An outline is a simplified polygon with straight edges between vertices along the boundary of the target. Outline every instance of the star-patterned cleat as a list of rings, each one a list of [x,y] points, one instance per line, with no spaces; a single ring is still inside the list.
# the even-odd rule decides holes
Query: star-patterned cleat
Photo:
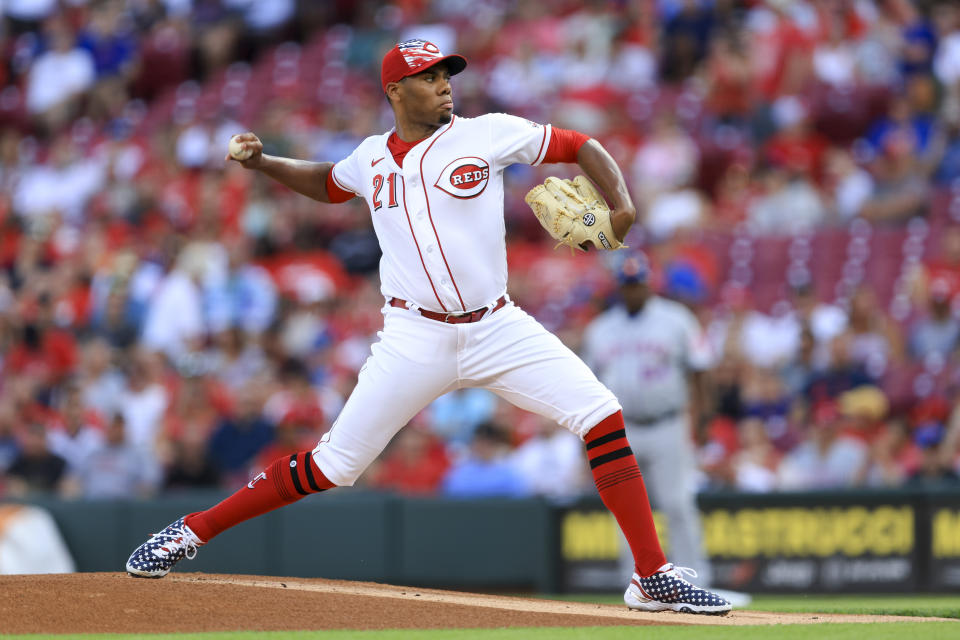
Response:
[[[183,516],[157,533],[135,550],[126,563],[126,571],[133,577],[160,578],[166,575],[176,563],[183,558],[192,559],[196,556],[198,549],[203,543],[186,525]]]
[[[730,603],[710,591],[698,587],[685,580],[684,575],[696,577],[696,571],[685,567],[677,567],[668,563],[651,576],[644,578],[635,573],[624,595],[624,601],[630,609],[646,611],[673,611],[685,613],[712,615],[726,615],[732,608]]]

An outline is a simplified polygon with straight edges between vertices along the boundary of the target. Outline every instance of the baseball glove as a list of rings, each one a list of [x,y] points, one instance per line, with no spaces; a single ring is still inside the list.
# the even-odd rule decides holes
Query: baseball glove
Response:
[[[580,175],[572,180],[548,177],[543,184],[536,186],[526,194],[525,199],[542,225],[558,243],[583,250],[582,244],[590,242],[598,249],[610,250],[624,248],[614,233],[611,222],[610,209],[602,195],[585,176]]]

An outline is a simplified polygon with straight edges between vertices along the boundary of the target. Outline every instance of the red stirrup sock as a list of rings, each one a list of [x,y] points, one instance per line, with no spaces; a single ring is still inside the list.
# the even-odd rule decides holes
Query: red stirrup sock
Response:
[[[312,458],[312,452],[305,451],[278,459],[241,489],[218,504],[205,511],[189,514],[185,519],[185,524],[205,543],[225,530],[244,521],[297,501],[307,496],[336,486],[324,476]]]
[[[626,437],[622,412],[618,411],[602,421],[587,433],[585,440],[587,453],[596,486],[605,505],[614,515],[627,540],[633,554],[637,571],[641,577],[650,576],[667,562],[658,539],[650,506],[642,476]]]

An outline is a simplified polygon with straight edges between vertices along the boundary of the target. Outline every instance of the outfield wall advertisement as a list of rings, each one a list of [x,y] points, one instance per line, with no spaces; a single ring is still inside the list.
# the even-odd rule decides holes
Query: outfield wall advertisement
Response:
[[[931,539],[930,568],[930,578],[933,589],[955,591],[960,590],[960,499],[951,500],[937,500],[932,507],[930,534]]]
[[[597,497],[570,504],[557,504],[540,498],[464,500],[419,498],[353,490],[325,493],[244,523],[223,533],[189,564],[188,571],[360,580],[429,587],[543,592],[622,592],[632,563],[628,554],[619,566],[620,536],[617,525]],[[754,593],[960,591],[960,491],[927,491],[784,494],[711,494],[700,497],[704,538],[718,586]],[[143,501],[30,500],[52,516],[79,571],[118,571],[149,529],[222,500],[223,493],[194,493]],[[656,526],[669,559],[669,520],[655,512]]]
[[[751,592],[901,592],[907,590],[956,590],[960,585],[960,496],[928,494],[856,493],[848,494],[790,494],[702,496],[701,501],[704,543],[713,567],[715,586]],[[618,560],[623,544],[614,522],[598,501],[575,504],[559,514],[561,575],[564,591],[609,591],[624,583],[623,569]],[[657,523],[663,545],[669,556],[668,521],[658,515]]]
[[[705,544],[714,567],[716,583],[740,590],[869,591],[915,589],[917,581],[917,546],[915,542],[915,511],[911,506],[890,504],[876,507],[842,506],[828,508],[772,507],[709,510],[703,513]]]

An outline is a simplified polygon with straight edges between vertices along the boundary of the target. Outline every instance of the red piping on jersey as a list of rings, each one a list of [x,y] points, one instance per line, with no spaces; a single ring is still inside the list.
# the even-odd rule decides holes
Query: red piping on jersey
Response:
[[[454,286],[463,311],[466,311],[466,307],[463,301],[454,277],[447,262],[442,248],[442,244],[437,233],[432,217],[427,193],[428,189],[423,176],[423,160],[436,141],[453,126],[456,116],[452,116],[450,125],[433,140],[421,157],[420,166],[420,170],[421,180],[424,192],[424,197],[427,204],[428,216],[436,238],[441,255],[449,275]]]
[[[543,151],[546,140],[547,129],[547,125],[543,125],[543,138],[539,149],[537,155],[534,160],[531,164],[532,165],[536,164],[537,160],[540,159],[540,155]]]
[[[401,180],[400,181],[403,185],[403,205],[405,214],[408,221],[408,225],[424,270],[436,298],[441,308],[444,312],[448,311],[447,309],[440,299],[429,273],[425,265],[419,245],[413,229],[406,203],[405,194],[405,181]]]

